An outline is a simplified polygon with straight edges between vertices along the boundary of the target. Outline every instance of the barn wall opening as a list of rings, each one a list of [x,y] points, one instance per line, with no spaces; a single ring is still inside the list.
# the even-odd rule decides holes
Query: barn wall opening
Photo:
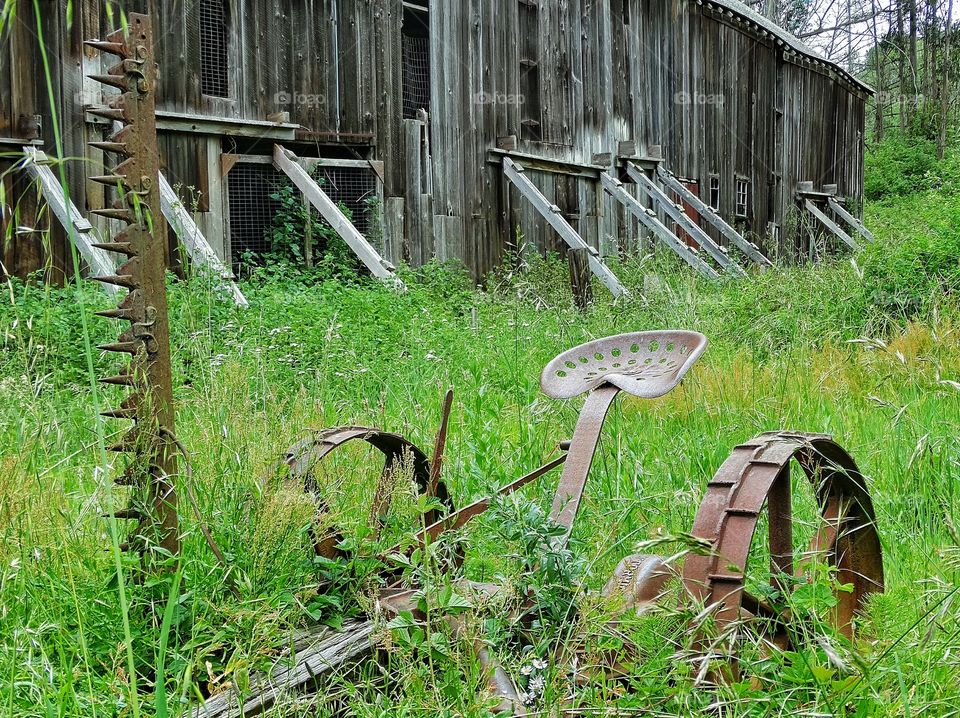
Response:
[[[521,139],[537,142],[543,141],[541,106],[540,48],[540,24],[539,5],[529,0],[520,0],[518,5],[520,48],[519,70],[520,92],[522,98]]]
[[[716,175],[710,175],[709,180],[709,191],[708,204],[711,209],[718,212],[720,208],[720,178]]]
[[[402,62],[403,118],[408,119],[416,118],[418,110],[423,109],[429,113],[431,96],[430,89],[430,55],[429,12],[427,3],[404,2],[401,38]]]
[[[200,0],[199,7],[200,31],[200,60],[201,92],[206,95],[216,97],[229,97],[228,56],[228,38],[229,12],[227,0]]]
[[[284,174],[277,170],[267,156],[246,156],[230,170],[227,177],[229,210],[229,243],[231,260],[234,266],[262,263],[267,257],[282,253],[285,248],[277,245],[277,241],[285,239],[287,234],[279,227],[278,214],[285,213],[281,218],[285,220],[304,205],[303,197]],[[344,166],[337,166],[338,158],[320,158],[335,164],[317,166],[309,172],[333,202],[342,208],[360,233],[376,246],[380,237],[380,188],[377,175],[370,167],[347,161]],[[302,240],[300,229],[295,222],[289,239]],[[312,223],[326,224],[317,211],[311,208]]]
[[[746,178],[736,177],[736,198],[735,213],[738,218],[747,218],[750,208],[751,192],[750,181]]]

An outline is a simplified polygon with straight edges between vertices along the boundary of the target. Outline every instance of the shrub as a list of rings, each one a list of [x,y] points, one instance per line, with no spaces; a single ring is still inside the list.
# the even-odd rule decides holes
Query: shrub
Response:
[[[891,134],[882,141],[869,147],[865,159],[865,174],[864,191],[867,201],[900,196],[929,187],[931,180],[931,174],[935,174],[937,166],[936,148],[933,142],[924,139]]]
[[[863,270],[864,290],[869,301],[888,314],[913,317],[921,314],[934,305],[944,294],[955,295],[960,289],[960,206],[952,197],[932,192],[906,199],[891,206],[874,208],[875,215],[868,224],[880,230],[884,239],[866,247],[858,260]],[[911,217],[911,222],[904,222],[903,217]]]

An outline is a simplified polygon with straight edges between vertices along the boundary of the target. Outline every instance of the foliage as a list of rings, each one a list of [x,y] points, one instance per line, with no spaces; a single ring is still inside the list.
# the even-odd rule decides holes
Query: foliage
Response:
[[[319,281],[336,278],[347,282],[367,272],[359,260],[333,228],[311,207],[304,203],[303,196],[285,177],[278,181],[269,197],[277,204],[271,225],[265,237],[271,249],[261,255],[247,253],[243,260],[252,276],[260,280],[269,277],[299,279],[306,281]],[[338,208],[351,221],[353,213],[341,202]],[[324,178],[315,176],[314,180],[320,185],[324,185]]]
[[[867,247],[859,260],[862,267],[865,292],[869,301],[893,317],[908,317],[921,316],[937,305],[945,295],[956,295],[960,290],[960,205],[940,194],[914,196],[891,207],[876,208],[877,221],[899,225],[896,236],[890,240]],[[904,213],[912,218],[909,225],[902,225]]]
[[[403,433],[424,448],[432,445],[443,390],[457,387],[444,472],[460,507],[541,464],[571,432],[579,403],[544,400],[536,380],[543,365],[560,350],[593,337],[654,327],[683,326],[706,332],[712,345],[679,389],[654,402],[621,401],[611,413],[569,550],[553,544],[559,530],[546,519],[556,475],[544,477],[449,538],[412,555],[403,568],[425,588],[416,600],[426,619],[404,614],[381,627],[385,664],[365,664],[332,677],[316,706],[278,706],[275,714],[489,715],[491,702],[474,647],[493,649],[537,710],[656,710],[660,715],[759,715],[771,713],[869,715],[938,714],[960,701],[955,625],[960,616],[956,527],[960,512],[958,281],[958,211],[948,162],[920,194],[868,204],[867,218],[877,244],[813,267],[776,268],[742,282],[706,283],[664,253],[622,261],[615,268],[633,294],[613,303],[598,285],[595,304],[582,314],[573,310],[563,262],[521,252],[477,289],[462,269],[436,264],[400,270],[408,291],[398,293],[368,278],[262,271],[241,285],[252,306],[243,312],[220,296],[211,277],[169,278],[178,434],[189,447],[199,511],[226,555],[227,568],[212,557],[191,508],[182,511],[183,560],[174,579],[128,584],[131,633],[140,693],[132,693],[126,676],[125,641],[103,514],[126,497],[107,491],[122,463],[101,464],[95,441],[95,404],[112,405],[114,392],[89,386],[80,316],[111,304],[98,286],[57,288],[9,279],[0,304],[0,702],[0,715],[128,715],[134,702],[147,714],[183,711],[201,695],[248,683],[302,627],[377,613],[370,597],[381,551],[409,541],[424,507],[408,488],[398,492],[379,541],[371,541],[367,513],[383,456],[359,446],[332,455],[317,478],[354,560],[314,560],[310,534],[317,508],[278,466],[285,451],[312,428],[338,424],[372,424]],[[886,552],[887,592],[871,602],[855,644],[819,624],[835,578],[827,571],[797,585],[790,606],[813,619],[795,651],[780,653],[763,646],[744,651],[744,679],[710,689],[703,685],[687,614],[678,601],[651,615],[620,617],[592,598],[620,558],[646,539],[688,531],[703,487],[734,445],[763,430],[782,427],[835,433],[868,475]],[[628,671],[623,681],[574,681],[565,668],[574,655],[585,665],[611,660]],[[500,581],[510,589],[498,602],[478,599],[454,581],[462,576],[481,582]],[[118,328],[100,319],[88,324],[93,344],[111,340]],[[467,552],[462,569],[447,574],[451,550]],[[97,354],[96,369],[106,375],[117,360]],[[799,515],[798,528],[812,525],[812,501]],[[523,611],[519,597],[530,595],[534,609]]]
[[[903,196],[929,187],[931,175],[937,167],[936,147],[932,141],[921,138],[890,133],[883,141],[871,144],[865,156],[865,171],[864,192],[867,200],[877,200],[889,197]]]

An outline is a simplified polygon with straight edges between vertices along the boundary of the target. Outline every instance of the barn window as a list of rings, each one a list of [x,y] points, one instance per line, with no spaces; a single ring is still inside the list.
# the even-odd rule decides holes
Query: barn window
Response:
[[[419,109],[430,111],[430,49],[428,9],[424,1],[422,4],[404,3],[404,13],[402,31],[402,39],[403,118],[414,119]]]
[[[749,205],[750,183],[747,178],[738,177],[736,180],[736,207],[735,212],[738,217],[747,217]]]
[[[199,6],[200,26],[200,34],[201,90],[203,94],[216,97],[229,97],[229,87],[227,65],[227,23],[228,17],[227,0],[200,0]]]
[[[715,211],[718,211],[720,207],[720,180],[718,175],[711,175],[709,178],[709,188],[708,203],[710,208]]]
[[[522,139],[538,142],[542,140],[541,113],[540,48],[540,29],[539,6],[535,0],[519,0],[520,84],[521,132]]]
[[[288,178],[268,163],[240,162],[230,170],[228,177],[228,190],[230,221],[230,252],[234,265],[256,259],[272,251],[271,236],[275,215],[281,208],[281,203],[272,198],[279,188],[290,184]],[[376,230],[373,219],[378,194],[376,176],[372,169],[354,166],[342,167],[322,167],[311,173],[319,182],[323,190],[333,202],[346,208],[353,224],[360,233],[369,239]],[[324,221],[315,210],[314,219],[319,223]]]

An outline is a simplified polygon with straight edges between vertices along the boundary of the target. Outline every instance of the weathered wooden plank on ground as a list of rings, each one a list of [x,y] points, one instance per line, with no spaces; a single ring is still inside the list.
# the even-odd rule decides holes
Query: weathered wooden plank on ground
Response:
[[[263,713],[282,698],[312,685],[321,677],[372,648],[374,627],[370,621],[358,620],[347,623],[338,631],[323,627],[300,637],[292,642],[290,650],[278,660],[267,674],[253,677],[249,689],[242,694],[232,689],[213,696],[192,712],[192,718],[245,718]]]
[[[849,212],[833,197],[828,197],[828,204],[831,209],[869,242],[873,242],[875,238],[862,222]]]
[[[656,237],[688,264],[704,276],[710,279],[718,279],[719,275],[714,269],[701,259],[695,250],[679,240],[655,215],[649,214],[647,210],[638,200],[628,193],[621,182],[607,174],[603,173],[600,178],[604,189],[617,200],[631,213]]]
[[[320,213],[323,217],[354,252],[375,277],[389,281],[399,288],[404,286],[394,273],[392,265],[388,262],[371,246],[322,189],[310,176],[298,162],[298,157],[290,151],[278,145],[274,145],[273,159],[275,167],[286,175]]]
[[[160,187],[161,210],[193,261],[197,265],[208,268],[219,278],[223,280],[220,284],[221,289],[230,295],[237,305],[247,309],[249,304],[235,282],[233,272],[220,260],[169,183],[161,171],[159,177]]]
[[[589,246],[563,217],[558,206],[549,202],[530,180],[523,175],[523,168],[505,156],[502,161],[504,174],[547,222],[551,225],[571,249],[586,249],[589,254],[589,262],[591,269],[611,292],[616,297],[629,293],[599,256],[597,251]]]

